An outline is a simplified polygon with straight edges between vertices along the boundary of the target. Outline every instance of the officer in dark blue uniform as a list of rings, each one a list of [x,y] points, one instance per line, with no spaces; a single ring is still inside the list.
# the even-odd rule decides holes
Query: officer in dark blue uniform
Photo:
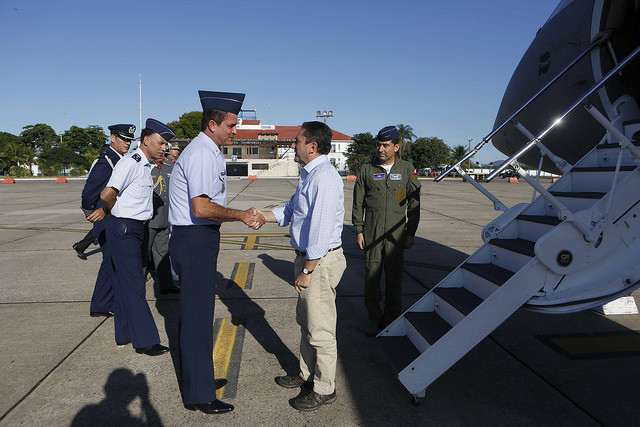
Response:
[[[137,353],[155,356],[166,353],[168,348],[160,344],[158,331],[145,296],[145,278],[143,272],[142,258],[145,223],[153,216],[153,183],[151,172],[155,161],[163,160],[167,141],[174,136],[173,130],[157,120],[147,119],[145,129],[141,131],[140,146],[131,154],[126,156],[118,163],[101,195],[102,204],[112,218],[107,229],[107,238],[111,247],[110,252],[114,276],[115,324],[117,343],[121,345],[131,342]]]
[[[199,91],[203,111],[200,134],[186,147],[173,167],[169,188],[169,221],[173,227],[169,243],[169,251],[172,265],[180,278],[180,374],[182,396],[185,408],[211,414],[232,411],[234,406],[216,399],[216,389],[227,383],[225,379],[214,380],[213,351],[213,322],[216,284],[215,279],[220,239],[220,224],[224,221],[241,221],[254,228],[265,222],[256,209],[244,211],[226,208],[226,163],[220,147],[231,145],[236,131],[237,116],[246,95],[237,93]]]
[[[131,142],[134,138],[135,126],[131,124],[118,124],[107,127],[111,132],[110,138],[111,142],[110,147],[100,156],[90,172],[82,192],[81,205],[87,220],[93,223],[93,235],[98,239],[102,252],[102,262],[98,273],[90,306],[90,316],[95,317],[103,316],[108,317],[113,316],[113,294],[109,248],[106,242],[106,236],[105,229],[110,220],[104,210],[100,197],[100,193],[107,183],[116,164],[129,149]]]

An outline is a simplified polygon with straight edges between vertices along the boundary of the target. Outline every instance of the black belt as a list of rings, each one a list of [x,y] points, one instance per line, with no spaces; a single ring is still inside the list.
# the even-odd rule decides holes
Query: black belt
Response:
[[[220,228],[220,224],[201,224],[199,225],[176,225],[172,226],[173,228],[182,229],[210,229],[219,230]]]
[[[121,220],[130,221],[136,222],[141,224],[144,225],[149,221],[147,220],[140,220],[131,218],[127,218],[119,217],[114,216],[114,218]]]
[[[301,256],[306,256],[307,253],[302,251],[296,250],[295,251],[296,255]],[[334,251],[340,249],[341,247],[341,245],[334,248],[328,250],[328,252]]]

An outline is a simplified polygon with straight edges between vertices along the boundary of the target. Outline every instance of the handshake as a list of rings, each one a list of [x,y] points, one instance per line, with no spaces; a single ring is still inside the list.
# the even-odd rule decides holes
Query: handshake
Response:
[[[256,208],[253,207],[242,212],[241,220],[249,227],[257,231],[265,222],[275,222],[275,217],[272,212],[263,212]]]

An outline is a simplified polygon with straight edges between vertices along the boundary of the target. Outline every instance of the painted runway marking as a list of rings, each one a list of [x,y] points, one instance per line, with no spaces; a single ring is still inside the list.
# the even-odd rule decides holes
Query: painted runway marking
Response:
[[[216,320],[214,326],[214,331],[216,338],[213,351],[213,358],[215,374],[217,378],[225,378],[229,381],[227,385],[215,391],[218,399],[235,397],[237,390],[237,386],[245,328],[241,326],[234,325],[231,318],[226,317],[221,319]],[[232,272],[229,284],[231,288],[237,288],[242,290],[251,288],[255,263],[236,263]]]

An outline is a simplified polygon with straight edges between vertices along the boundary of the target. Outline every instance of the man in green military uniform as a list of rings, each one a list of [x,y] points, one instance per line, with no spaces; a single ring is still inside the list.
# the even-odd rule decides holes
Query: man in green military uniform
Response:
[[[364,333],[369,336],[375,336],[382,328],[390,323],[402,313],[401,286],[403,271],[404,249],[412,248],[420,216],[420,184],[417,178],[412,164],[397,157],[396,154],[400,148],[398,133],[395,126],[386,126],[377,135],[377,151],[378,159],[361,167],[354,187],[353,198],[352,220],[357,236],[357,246],[365,252],[366,275],[365,280],[365,306],[368,312],[370,322]],[[384,312],[381,307],[381,296],[380,279],[384,268],[386,280]]]

